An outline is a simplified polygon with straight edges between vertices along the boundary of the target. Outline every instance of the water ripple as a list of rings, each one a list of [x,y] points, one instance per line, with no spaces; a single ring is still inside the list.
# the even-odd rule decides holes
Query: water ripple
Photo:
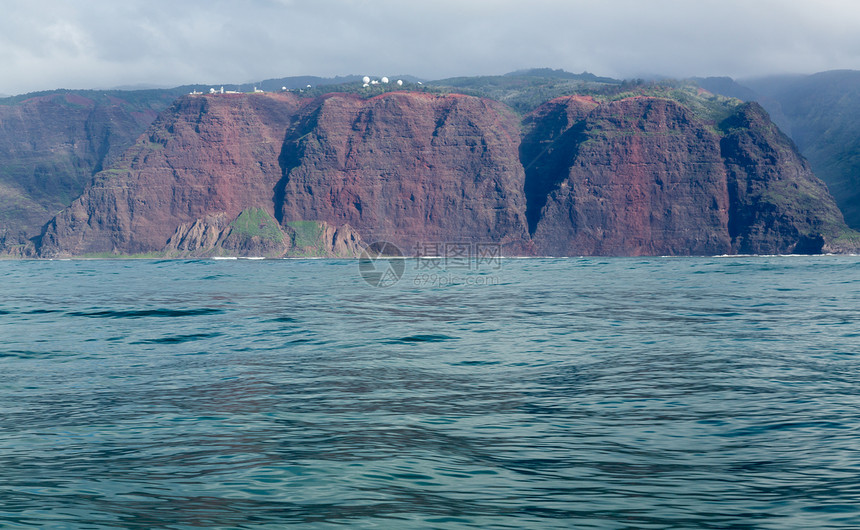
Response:
[[[89,311],[73,311],[68,313],[69,316],[79,317],[100,318],[135,318],[158,317],[176,317],[197,316],[215,314],[224,312],[223,310],[208,308],[200,308],[196,309],[159,309],[137,310],[111,310]]]
[[[284,525],[418,528],[860,528],[860,449],[860,347],[860,261],[847,257],[737,258],[505,260],[496,285],[453,285],[419,290],[409,281],[381,290],[363,283],[355,262],[332,260],[69,262],[0,262],[5,281],[0,320],[0,527],[166,528],[213,527],[278,528]]]

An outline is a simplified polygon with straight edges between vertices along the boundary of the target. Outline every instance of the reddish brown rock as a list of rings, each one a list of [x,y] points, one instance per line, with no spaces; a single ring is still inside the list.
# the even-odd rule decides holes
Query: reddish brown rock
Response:
[[[174,99],[170,94],[155,91],[103,92],[85,91],[78,94],[61,91],[27,98],[10,98],[0,103],[0,252],[7,251],[39,234],[44,224],[81,194],[95,173],[114,162]]]
[[[731,201],[729,229],[733,251],[742,254],[756,254],[819,253],[823,251],[857,251],[858,242],[844,236],[846,229],[843,217],[825,184],[814,175],[808,163],[799,153],[792,142],[770,120],[763,108],[758,103],[747,103],[721,125],[727,132],[720,144],[728,172],[728,188]]]
[[[284,94],[186,96],[165,112],[115,165],[99,174],[83,195],[46,225],[39,250],[46,257],[103,253],[130,254],[159,251],[169,256],[244,255],[356,255],[363,242],[389,240],[411,255],[421,245],[440,243],[502,243],[506,255],[693,255],[741,252],[810,252],[845,249],[839,242],[846,228],[835,205],[792,146],[756,107],[742,106],[723,124],[708,123],[677,102],[657,97],[638,97],[602,104],[580,95],[553,100],[521,120],[501,103],[468,96],[394,92],[368,99],[338,93],[310,100]]]
[[[544,146],[533,132],[523,150],[537,154],[529,163],[531,184],[530,205],[541,210],[529,210],[538,253],[552,255],[637,255],[722,254],[732,249],[728,232],[728,199],[725,168],[720,153],[719,136],[678,103],[666,99],[641,97],[628,99],[597,106],[570,99],[555,100],[537,112],[542,121],[553,123],[548,135],[551,141]]]
[[[48,224],[42,240],[42,256],[56,256],[107,253],[129,254],[158,251],[191,252],[189,245],[227,244],[222,227],[248,208],[261,208],[278,219],[286,234],[295,221],[317,221],[335,232],[319,235],[330,240],[332,254],[352,253],[360,240],[389,239],[409,252],[420,243],[457,241],[502,242],[514,253],[522,253],[529,243],[524,219],[523,172],[516,155],[519,142],[518,118],[501,104],[471,97],[392,93],[367,100],[352,96],[337,95],[306,101],[287,95],[253,95],[186,97],[164,114],[114,168],[101,173],[84,195]]]
[[[102,172],[80,198],[48,224],[42,240],[41,254],[45,256],[81,255],[91,253],[111,253],[130,254],[162,250],[180,225],[222,214],[232,221],[246,208],[259,207],[273,215],[273,191],[282,174],[279,159],[285,133],[304,102],[290,95],[229,95],[185,97],[164,113],[112,169]]]
[[[348,224],[356,229],[365,241],[384,240],[394,243],[410,254],[419,243],[470,242],[502,243],[507,253],[524,253],[528,247],[523,189],[524,173],[518,159],[519,132],[518,119],[507,107],[492,101],[457,95],[442,96],[416,93],[391,93],[369,99],[337,94],[323,100],[288,137],[284,149],[285,177],[276,194],[276,207],[281,221],[316,219],[338,226]]]

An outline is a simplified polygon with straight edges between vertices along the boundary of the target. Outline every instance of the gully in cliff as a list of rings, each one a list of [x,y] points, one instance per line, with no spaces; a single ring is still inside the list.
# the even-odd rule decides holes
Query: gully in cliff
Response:
[[[108,169],[100,172],[80,197],[45,226],[38,250],[45,257],[116,254],[288,256],[357,256],[365,242],[383,240],[409,250],[423,241],[493,242],[502,246],[505,255],[703,255],[847,251],[859,246],[828,192],[790,142],[757,105],[725,100],[708,115],[663,95],[614,98],[568,96],[549,101],[523,118],[498,101],[454,94],[390,92],[368,98],[336,93],[308,99],[291,93],[238,95],[234,97],[186,96],[162,113],[145,134]]]

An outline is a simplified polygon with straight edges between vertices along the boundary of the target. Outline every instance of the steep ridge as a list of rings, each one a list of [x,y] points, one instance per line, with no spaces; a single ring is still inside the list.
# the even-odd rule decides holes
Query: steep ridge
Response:
[[[592,97],[570,96],[555,99],[541,106],[524,118],[524,136],[520,148],[520,158],[525,170],[525,191],[527,202],[526,214],[530,233],[534,233],[550,193],[560,185],[569,172],[570,165],[578,153],[579,146],[586,140],[585,129],[585,118],[598,104]]]
[[[850,227],[860,230],[860,150],[860,121],[857,116],[860,111],[860,71],[847,71],[843,70],[818,73],[784,82],[780,88],[774,91],[767,91],[770,99],[776,102],[791,125],[791,134],[802,153],[809,161],[817,176],[826,182]],[[764,91],[765,87],[754,84],[753,88]]]
[[[534,229],[535,243],[540,252],[551,255],[626,255],[721,254],[730,251],[727,223],[728,201],[724,167],[719,152],[719,137],[678,103],[665,99],[641,97],[625,99],[594,107],[587,115],[582,116],[582,104],[570,98],[552,101],[546,106],[557,110],[537,109],[548,118],[554,114],[569,117],[571,104],[580,119],[559,136],[562,141],[571,130],[576,135],[568,141],[571,145],[549,150],[535,163],[544,180],[556,184],[540,186],[549,193],[537,198],[544,203]]]
[[[524,214],[523,171],[517,156],[519,141],[518,118],[504,106],[489,100],[457,95],[442,96],[412,93],[392,93],[365,100],[355,96],[334,95],[325,99],[303,125],[289,135],[285,144],[285,177],[279,188],[278,218],[283,222],[314,219],[338,226],[346,224],[358,230],[365,240],[388,240],[409,252],[421,243],[468,242],[500,242],[508,252],[520,254],[527,250],[528,238]]]
[[[816,176],[826,183],[830,192],[841,210],[848,225],[856,230],[860,228],[860,151],[856,148],[860,142],[860,122],[857,118],[860,107],[860,71],[836,70],[807,75],[787,75],[748,79],[737,82],[729,78],[696,79],[697,83],[709,91],[759,103],[766,109],[772,121],[795,142],[799,150],[808,161]]]
[[[765,110],[758,103],[747,103],[720,125],[727,132],[721,141],[721,150],[726,162],[731,207],[729,228],[735,252],[746,254],[805,253],[819,253],[823,251],[839,251],[847,231],[842,215],[824,183],[815,176],[806,160],[799,154],[791,140],[770,121]]]
[[[41,242],[41,256],[110,255],[153,253],[164,256],[235,255],[355,255],[363,245],[380,239],[392,242],[408,254],[418,253],[424,243],[501,243],[506,255],[680,255],[846,251],[857,247],[836,206],[789,140],[774,127],[761,107],[735,103],[721,110],[719,122],[668,97],[644,96],[603,99],[569,95],[546,103],[522,119],[503,104],[478,97],[391,91],[369,99],[347,94],[331,94],[311,99],[288,94],[187,96],[166,111],[115,165],[100,173],[83,195],[46,225]]]
[[[172,95],[163,91],[96,92],[92,91],[58,92],[0,100],[0,252],[10,252],[29,243],[29,238],[37,236],[44,224],[81,194],[94,174],[115,161],[174,99]]]

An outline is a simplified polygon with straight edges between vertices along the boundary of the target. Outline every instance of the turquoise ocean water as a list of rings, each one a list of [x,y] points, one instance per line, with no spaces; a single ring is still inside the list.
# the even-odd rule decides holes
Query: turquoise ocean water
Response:
[[[198,261],[0,261],[0,528],[279,528],[290,524],[319,528],[860,528],[860,257],[810,257],[505,259],[493,264],[441,271],[407,260],[401,279],[376,288],[363,279],[357,262],[332,260]]]

